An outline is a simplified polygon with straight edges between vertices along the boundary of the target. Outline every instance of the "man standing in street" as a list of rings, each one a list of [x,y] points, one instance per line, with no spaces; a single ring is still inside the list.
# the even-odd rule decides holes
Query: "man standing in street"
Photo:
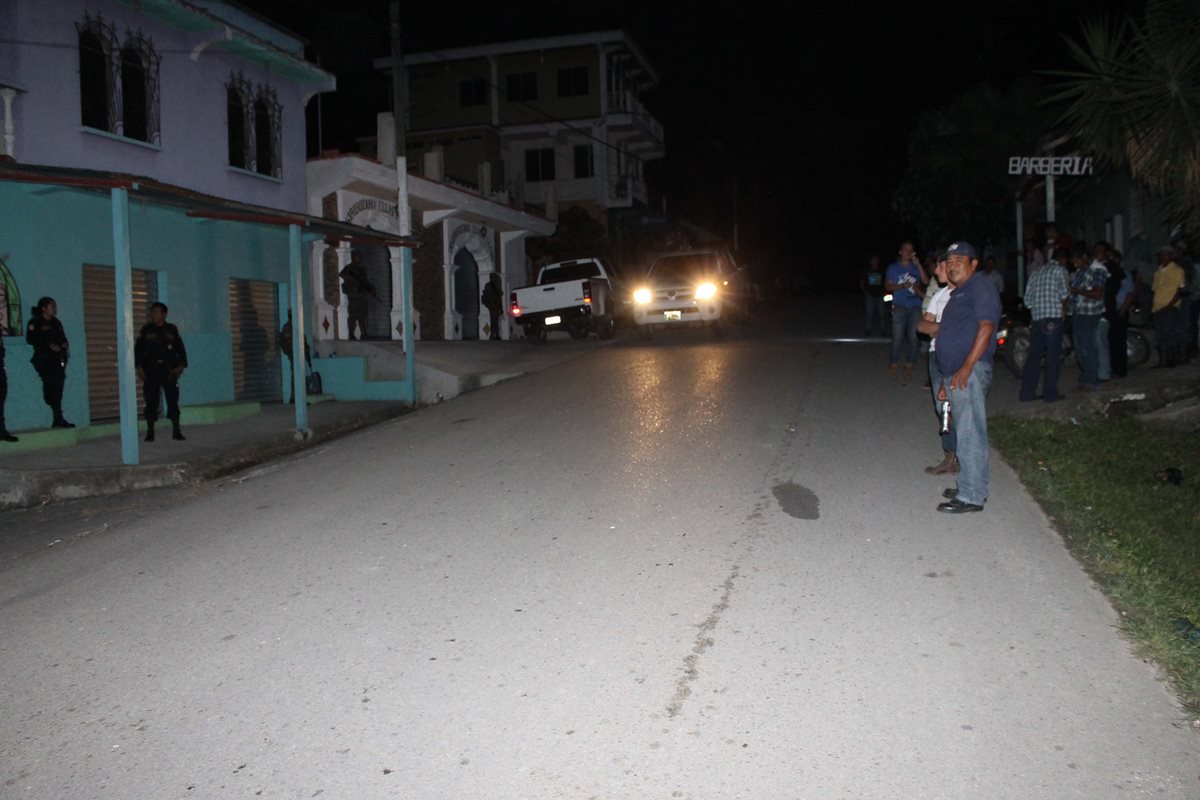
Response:
[[[901,244],[898,260],[887,267],[885,288],[892,294],[892,333],[889,363],[889,375],[896,377],[902,346],[905,350],[905,381],[913,379],[914,367],[918,353],[917,326],[921,318],[922,288],[926,280],[912,243],[907,240]]]
[[[1186,361],[1185,321],[1182,312],[1182,299],[1187,285],[1184,270],[1173,260],[1174,252],[1171,248],[1163,247],[1157,253],[1159,267],[1154,275],[1152,312],[1159,353],[1159,360],[1155,367],[1174,367]]]
[[[144,441],[151,442],[155,440],[154,427],[158,417],[160,393],[166,396],[167,415],[173,426],[173,440],[185,440],[180,427],[179,391],[178,381],[187,365],[187,356],[183,341],[176,326],[167,322],[168,307],[160,302],[155,302],[150,308],[151,322],[142,327],[135,348],[135,361],[139,378],[143,383],[147,432]]]
[[[1085,390],[1099,390],[1099,345],[1098,334],[1099,324],[1104,307],[1104,289],[1108,276],[1107,270],[1102,265],[1097,268],[1096,262],[1088,263],[1089,255],[1085,244],[1077,241],[1072,248],[1072,260],[1077,268],[1069,287],[1073,340],[1081,372],[1080,382]]]
[[[351,261],[340,273],[342,280],[342,291],[347,296],[348,310],[348,337],[355,340],[355,329],[357,325],[359,341],[365,338],[368,313],[368,296],[378,296],[368,277],[366,269],[361,260],[361,254],[357,249],[351,252]]]
[[[860,289],[864,297],[865,311],[865,333],[868,337],[885,335],[884,320],[885,320],[884,293],[885,274],[881,266],[879,257],[873,254],[869,258],[867,269],[860,280]]]
[[[996,287],[1002,298],[1005,290],[1005,279],[1002,273],[996,270],[996,258],[993,256],[988,256],[985,260],[984,272]]]
[[[938,329],[936,352],[938,367],[943,377],[939,398],[949,400],[953,426],[956,432],[956,453],[959,465],[957,488],[945,491],[946,501],[937,506],[939,512],[954,514],[981,511],[988,496],[989,470],[989,452],[985,398],[991,384],[996,330],[1001,312],[1000,298],[994,284],[978,272],[979,264],[975,249],[968,242],[956,242],[947,249],[947,271],[949,280],[955,287],[945,308]]]
[[[1068,275],[1062,264],[1069,256],[1068,250],[1060,249],[1054,252],[1052,259],[1033,272],[1026,288],[1024,302],[1031,312],[1031,325],[1029,351],[1023,370],[1019,401],[1030,402],[1037,399],[1036,392],[1040,377],[1043,385],[1042,399],[1046,402],[1055,402],[1061,398],[1058,387],[1064,326],[1063,309],[1069,294]]]

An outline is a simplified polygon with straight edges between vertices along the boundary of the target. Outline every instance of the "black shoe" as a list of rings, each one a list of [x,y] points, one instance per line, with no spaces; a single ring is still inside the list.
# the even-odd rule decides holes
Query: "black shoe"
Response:
[[[179,429],[175,429],[172,435],[172,439],[178,441],[184,441],[185,437]]]
[[[937,510],[943,513],[956,514],[982,511],[984,506],[964,502],[960,500],[956,498],[940,504],[937,506]]]
[[[953,500],[957,498],[957,489],[952,487],[951,487],[944,490],[942,494],[943,497],[950,500]]]
[[[0,441],[9,442],[18,442],[19,439],[5,429],[0,429]]]
[[[62,428],[67,429],[76,427],[75,425],[67,421],[63,418],[60,418],[53,421],[52,426],[54,428]]]
[[[148,427],[144,440],[146,442],[151,442],[155,441],[155,435],[154,431],[152,427]]]

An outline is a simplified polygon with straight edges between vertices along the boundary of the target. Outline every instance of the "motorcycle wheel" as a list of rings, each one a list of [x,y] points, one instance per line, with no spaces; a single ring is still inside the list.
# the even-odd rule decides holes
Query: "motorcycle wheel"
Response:
[[[1129,366],[1141,366],[1148,362],[1152,354],[1149,340],[1141,330],[1131,328],[1127,331],[1126,342],[1127,356]]]
[[[1009,333],[1009,337],[1004,346],[1004,359],[1011,373],[1016,377],[1021,378],[1030,347],[1030,332],[1026,329],[1018,329]]]

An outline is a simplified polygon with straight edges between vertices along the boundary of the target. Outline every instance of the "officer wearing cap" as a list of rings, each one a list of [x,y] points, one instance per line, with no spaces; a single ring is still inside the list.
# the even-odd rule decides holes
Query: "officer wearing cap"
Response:
[[[988,496],[989,460],[985,398],[991,384],[996,331],[1001,311],[1001,301],[995,285],[978,271],[979,263],[975,249],[968,242],[953,243],[946,251],[948,277],[955,287],[944,310],[938,327],[936,355],[938,368],[942,376],[939,398],[949,400],[953,426],[956,432],[956,454],[959,466],[956,489],[947,489],[943,495],[948,499],[937,507],[939,512],[954,514],[981,511]]]
[[[187,366],[187,356],[183,341],[176,326],[167,322],[168,306],[157,301],[150,308],[151,322],[142,327],[135,346],[135,359],[139,379],[143,380],[143,389],[147,430],[145,441],[150,442],[155,440],[154,427],[159,411],[160,393],[166,396],[167,414],[173,425],[173,440],[185,440],[180,428],[179,392],[178,379]]]

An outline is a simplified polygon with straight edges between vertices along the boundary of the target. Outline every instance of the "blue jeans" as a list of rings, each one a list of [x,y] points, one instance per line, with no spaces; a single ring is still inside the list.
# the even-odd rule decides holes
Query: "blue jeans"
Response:
[[[936,350],[931,350],[928,355],[929,369],[929,374],[935,414],[940,428],[941,410],[941,402],[938,398],[938,394],[943,382],[943,377],[937,364],[936,357]],[[944,453],[954,453],[956,449],[956,429],[952,423],[949,433],[941,434],[941,444]]]
[[[1072,319],[1072,330],[1077,359],[1081,370],[1080,382],[1086,385],[1096,385],[1098,381],[1098,363],[1099,357],[1097,333],[1100,315],[1074,315]]]
[[[1043,378],[1043,400],[1050,402],[1059,399],[1058,381],[1060,372],[1064,321],[1060,318],[1047,318],[1032,322],[1028,357],[1023,369],[1019,400],[1030,401],[1035,399],[1039,378]]]
[[[951,406],[952,421],[957,437],[956,450],[959,466],[957,481],[957,498],[963,502],[982,506],[987,500],[990,474],[989,465],[989,450],[985,398],[992,382],[992,365],[978,361],[974,366],[965,389],[949,389],[949,377],[945,378]]]
[[[900,359],[902,345],[906,346],[906,364],[915,364],[918,354],[917,324],[921,317],[922,312],[920,306],[910,307],[901,307],[893,305],[892,314],[892,332],[889,364],[896,365]]]
[[[1109,345],[1109,321],[1102,316],[1097,326],[1097,378],[1101,381],[1111,380],[1111,359]]]

